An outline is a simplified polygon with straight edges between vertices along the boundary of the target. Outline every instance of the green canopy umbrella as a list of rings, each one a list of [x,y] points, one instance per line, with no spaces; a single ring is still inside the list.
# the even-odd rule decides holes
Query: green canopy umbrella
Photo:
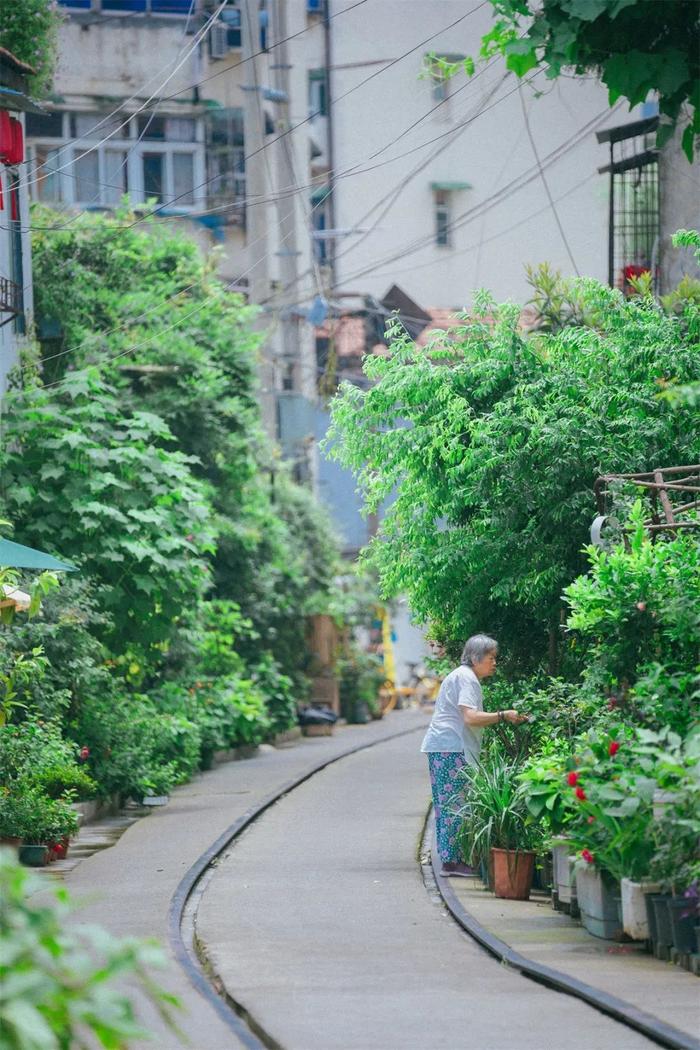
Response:
[[[71,571],[77,571],[76,567],[61,561],[45,553],[5,539],[0,539],[0,567],[22,568],[40,570]]]

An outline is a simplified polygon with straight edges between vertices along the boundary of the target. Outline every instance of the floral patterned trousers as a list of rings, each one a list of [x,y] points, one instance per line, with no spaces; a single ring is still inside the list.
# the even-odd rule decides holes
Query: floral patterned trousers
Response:
[[[459,836],[462,819],[454,812],[464,804],[464,780],[458,773],[466,764],[464,752],[428,752],[428,759],[435,818],[438,852],[442,863],[463,862]]]

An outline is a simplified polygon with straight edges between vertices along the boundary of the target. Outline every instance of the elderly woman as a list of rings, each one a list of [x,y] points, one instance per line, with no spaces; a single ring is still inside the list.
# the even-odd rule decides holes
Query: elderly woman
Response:
[[[515,725],[527,719],[513,709],[494,712],[484,712],[481,680],[492,675],[496,668],[498,643],[484,633],[469,637],[462,652],[461,665],[448,674],[441,685],[432,719],[421,748],[428,758],[436,824],[437,842],[443,875],[469,875],[474,872],[463,862],[459,840],[460,817],[451,812],[454,807],[451,801],[460,788],[459,772],[464,766],[478,764],[483,728],[506,721]]]

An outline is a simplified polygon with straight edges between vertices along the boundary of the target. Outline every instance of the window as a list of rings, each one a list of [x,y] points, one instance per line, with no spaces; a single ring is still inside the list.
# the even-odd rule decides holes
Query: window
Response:
[[[218,213],[223,221],[242,225],[245,220],[245,158],[243,128],[243,111],[239,108],[223,108],[209,112],[205,123],[207,171],[207,198],[209,207],[222,208]]]
[[[658,124],[658,117],[652,117],[597,133],[598,142],[609,142],[610,163],[598,171],[610,174],[609,241],[609,284],[628,294],[632,292],[631,280],[647,272],[656,280],[659,233],[659,199],[658,156],[655,145],[655,134]]]
[[[176,15],[184,18],[190,14],[191,0],[58,0],[60,5],[69,9],[102,11],[106,13],[132,14]]]
[[[77,201],[83,203],[92,203],[100,200],[99,156],[97,150],[83,155],[76,154],[71,171],[74,181],[74,194]]]
[[[127,192],[135,205],[153,198],[160,204],[187,209],[197,205],[199,196],[196,186],[205,182],[203,144],[197,141],[197,122],[192,118],[146,114],[128,121],[124,115],[106,121],[102,113],[60,113],[65,138],[51,139],[47,133],[61,130],[57,119],[50,125],[39,123],[31,125],[28,131],[36,181],[29,187],[35,199],[91,207],[115,206]]]
[[[309,118],[317,116],[327,116],[328,112],[328,89],[327,72],[324,68],[309,71],[308,92]]]
[[[160,153],[144,153],[142,157],[142,166],[144,194],[147,200],[154,198],[158,203],[162,203],[164,184],[164,156]]]
[[[56,203],[62,201],[60,175],[56,170],[60,165],[60,149],[43,146],[35,147],[35,160],[37,172],[37,181],[31,189],[36,200],[45,202]]]
[[[443,247],[451,247],[452,243],[452,233],[450,225],[450,198],[449,191],[443,190],[434,190],[435,210],[436,238],[436,245]]]
[[[25,117],[25,128],[27,137],[58,138],[63,138],[63,121],[64,115],[62,111],[43,114],[27,113]]]
[[[127,173],[128,153],[125,149],[105,149],[104,158],[105,185],[103,186],[105,203],[112,204],[117,204],[128,191],[128,177]]]

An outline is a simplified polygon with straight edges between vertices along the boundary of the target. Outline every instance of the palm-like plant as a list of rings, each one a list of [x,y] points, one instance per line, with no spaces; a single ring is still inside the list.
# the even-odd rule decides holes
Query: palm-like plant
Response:
[[[467,800],[459,810],[463,823],[461,832],[464,855],[472,860],[488,858],[492,848],[511,850],[527,850],[535,848],[541,839],[541,830],[529,817],[525,798],[518,786],[519,767],[498,755],[492,755],[477,767],[466,767],[463,774],[467,781],[465,792]]]

